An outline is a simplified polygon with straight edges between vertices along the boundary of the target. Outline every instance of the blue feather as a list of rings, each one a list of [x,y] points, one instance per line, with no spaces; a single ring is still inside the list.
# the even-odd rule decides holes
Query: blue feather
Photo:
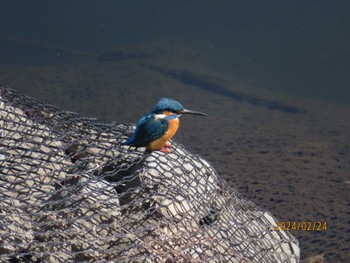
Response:
[[[162,98],[156,105],[152,110],[151,114],[152,113],[156,113],[154,114],[161,113],[164,111],[173,111],[175,112],[180,111],[184,109],[182,105],[178,102],[168,98]]]
[[[123,144],[136,147],[146,147],[150,143],[155,140],[161,138],[166,132],[168,128],[169,124],[168,120],[171,119],[167,117],[162,119],[156,119],[153,114],[149,114],[140,119],[140,120],[137,124],[133,135]]]

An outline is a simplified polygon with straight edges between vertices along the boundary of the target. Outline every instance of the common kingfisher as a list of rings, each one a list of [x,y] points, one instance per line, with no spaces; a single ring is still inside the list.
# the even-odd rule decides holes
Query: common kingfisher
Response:
[[[167,153],[171,152],[169,148],[173,146],[168,141],[174,136],[179,126],[179,117],[183,114],[190,114],[207,116],[207,114],[200,112],[184,109],[182,105],[178,102],[168,98],[162,98],[152,110],[152,111],[140,119],[136,126],[134,133],[132,135],[124,144],[135,147],[146,147],[146,149],[150,151],[155,150],[160,150]]]

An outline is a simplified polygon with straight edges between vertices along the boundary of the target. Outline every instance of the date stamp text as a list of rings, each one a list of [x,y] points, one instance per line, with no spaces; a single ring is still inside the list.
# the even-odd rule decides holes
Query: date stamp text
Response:
[[[278,230],[288,231],[295,230],[295,231],[299,230],[306,231],[323,231],[327,230],[327,222],[323,222],[301,221],[277,221],[276,224],[275,230],[280,231]]]

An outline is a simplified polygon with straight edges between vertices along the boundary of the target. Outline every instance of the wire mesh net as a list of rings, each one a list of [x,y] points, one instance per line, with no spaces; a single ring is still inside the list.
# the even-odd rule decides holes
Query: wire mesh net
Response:
[[[274,217],[243,198],[238,192],[227,186],[208,162],[186,150],[182,145],[172,142],[174,149],[173,153],[152,152],[121,145],[133,131],[134,126],[111,122],[107,122],[91,119],[44,104],[0,85],[0,260],[4,262],[210,262],[298,262],[300,253],[297,240],[288,232],[276,231]]]

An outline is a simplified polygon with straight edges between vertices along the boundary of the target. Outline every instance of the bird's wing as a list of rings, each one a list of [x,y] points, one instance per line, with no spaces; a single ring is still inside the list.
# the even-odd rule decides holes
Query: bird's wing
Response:
[[[155,119],[152,115],[148,115],[144,117],[137,123],[137,126],[134,132],[134,133],[126,143],[126,144],[138,147],[145,147],[151,142],[162,137],[166,132],[168,128],[169,124],[167,120],[163,119]]]

